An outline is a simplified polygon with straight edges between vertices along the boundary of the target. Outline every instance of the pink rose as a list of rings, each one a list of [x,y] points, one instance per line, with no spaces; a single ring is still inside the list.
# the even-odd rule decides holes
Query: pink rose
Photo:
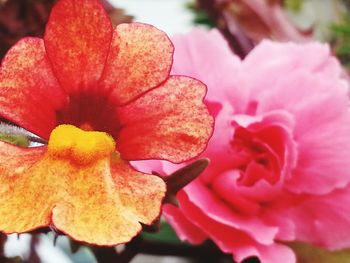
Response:
[[[258,256],[263,263],[287,263],[296,261],[294,253],[283,242],[298,240],[334,250],[350,247],[350,120],[347,82],[341,78],[342,70],[337,60],[331,56],[328,45],[316,43],[305,44],[279,43],[264,41],[259,45],[242,61],[231,53],[224,39],[215,31],[207,32],[196,30],[186,36],[173,37],[176,50],[172,74],[182,74],[194,76],[208,85],[207,103],[216,119],[215,131],[206,151],[202,155],[211,159],[211,164],[201,177],[178,194],[180,209],[170,205],[164,207],[165,216],[181,238],[197,244],[207,239],[213,240],[224,252],[233,254],[235,260],[240,261],[250,256]]]

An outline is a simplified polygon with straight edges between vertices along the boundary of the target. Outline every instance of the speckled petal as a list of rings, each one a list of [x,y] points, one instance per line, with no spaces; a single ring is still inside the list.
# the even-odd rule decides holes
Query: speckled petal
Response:
[[[45,171],[49,167],[40,164],[44,158],[46,147],[32,148],[22,148],[2,142],[0,142],[0,202],[1,206],[0,215],[0,231],[7,233],[20,233],[32,230],[40,227],[49,225],[51,218],[51,210],[54,204],[58,199],[61,185],[59,180],[55,180],[54,175],[49,171]]]
[[[60,0],[52,10],[49,20],[47,24],[44,38],[46,50],[57,78],[65,90],[70,93],[75,90],[96,88],[96,84],[101,75],[107,56],[112,37],[112,26],[108,16],[98,0]]]
[[[112,162],[112,166],[110,170],[109,160],[101,160],[93,166],[82,168],[67,167],[65,171],[67,195],[64,202],[62,202],[53,209],[53,222],[56,227],[74,239],[98,245],[106,245],[110,246],[127,242],[141,231],[142,227],[139,222],[150,224],[159,216],[161,203],[165,193],[165,184],[159,177],[139,173],[130,168],[126,163],[119,160]],[[64,166],[61,163],[57,168]]]
[[[212,133],[213,120],[203,102],[203,98],[205,94],[205,86],[197,80],[185,77],[173,76],[165,83],[160,87],[153,90],[129,104],[120,108],[118,114],[123,127],[117,139],[117,148],[123,159],[129,160],[152,159],[165,159],[174,162],[180,162],[196,156],[203,151]]]
[[[63,105],[65,98],[63,91],[60,88],[48,62],[45,52],[44,44],[42,40],[38,38],[24,38],[11,48],[3,60],[0,71],[0,116],[15,123],[20,126],[42,137],[47,138],[54,127],[56,123],[56,110]]]
[[[172,63],[173,46],[166,34],[150,25],[138,23],[118,25],[115,31],[106,65],[102,79],[101,84],[108,89],[112,89],[112,94],[118,104],[123,104],[139,96],[145,92],[159,85],[166,80],[169,74]]]
[[[58,156],[46,151],[47,147],[35,148],[20,148],[0,141],[0,203],[2,204],[0,212],[0,231],[7,233],[20,233],[51,225],[75,239],[81,241],[98,245],[106,245],[111,246],[130,241],[142,228],[141,223],[150,224],[159,216],[161,205],[166,189],[165,184],[159,177],[140,173],[132,169],[128,164],[117,157],[101,159],[78,164],[66,155]]]

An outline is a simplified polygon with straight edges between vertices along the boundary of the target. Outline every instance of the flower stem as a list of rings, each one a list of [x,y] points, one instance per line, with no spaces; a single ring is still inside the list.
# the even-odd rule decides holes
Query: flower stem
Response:
[[[191,246],[185,243],[181,244],[175,244],[156,241],[150,241],[139,238],[141,237],[137,237],[127,244],[125,250],[118,254],[115,248],[101,247],[93,247],[92,250],[98,263],[112,263],[116,262],[121,263],[129,263],[138,253],[144,254],[162,256],[172,256],[190,258],[202,263],[207,262],[216,262],[220,263],[227,262],[232,262],[232,256],[223,253],[214,245],[210,243],[207,243],[201,246]]]

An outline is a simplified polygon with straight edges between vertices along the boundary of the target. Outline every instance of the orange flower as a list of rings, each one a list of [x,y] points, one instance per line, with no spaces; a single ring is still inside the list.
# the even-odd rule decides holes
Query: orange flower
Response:
[[[161,203],[166,191],[165,183],[158,177],[137,172],[128,164],[131,160],[154,159],[165,159],[175,162],[181,162],[197,156],[204,149],[212,131],[212,120],[203,102],[206,89],[199,81],[184,76],[169,76],[172,60],[173,46],[165,34],[149,25],[139,24],[121,24],[113,31],[109,18],[97,0],[60,0],[53,9],[43,39],[27,38],[20,41],[9,51],[2,62],[0,73],[0,116],[48,140],[48,145],[35,148],[22,148],[0,141],[0,231],[7,233],[20,233],[46,226],[53,226],[75,239],[99,245],[114,245],[127,242],[141,230],[141,224],[151,224],[159,216]]]

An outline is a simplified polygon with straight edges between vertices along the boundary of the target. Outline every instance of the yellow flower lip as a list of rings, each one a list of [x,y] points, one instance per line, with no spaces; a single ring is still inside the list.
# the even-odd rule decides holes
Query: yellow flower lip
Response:
[[[115,142],[111,136],[104,132],[92,131],[85,131],[75,126],[64,124],[56,127],[51,133],[48,145],[48,154],[56,158],[65,159],[79,165],[86,165],[109,156],[115,151]]]

